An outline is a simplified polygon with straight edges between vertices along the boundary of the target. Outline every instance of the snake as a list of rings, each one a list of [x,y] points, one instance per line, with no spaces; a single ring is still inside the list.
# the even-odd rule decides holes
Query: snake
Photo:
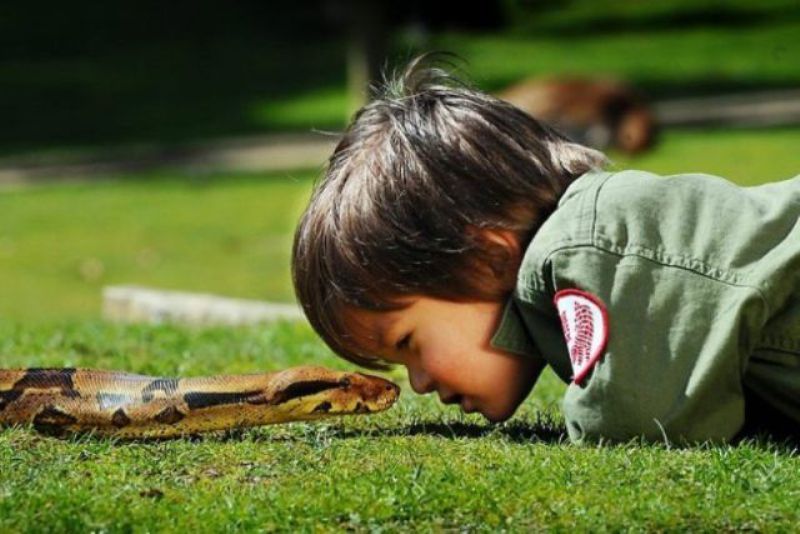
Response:
[[[268,373],[195,377],[161,377],[85,368],[44,368],[0,369],[0,426],[28,425],[43,433],[59,436],[89,432],[99,436],[137,439],[178,437],[214,431],[296,421],[307,421],[333,416],[376,413],[388,409],[397,400],[400,390],[398,385],[383,378],[358,372],[338,371],[319,366],[305,365]]]

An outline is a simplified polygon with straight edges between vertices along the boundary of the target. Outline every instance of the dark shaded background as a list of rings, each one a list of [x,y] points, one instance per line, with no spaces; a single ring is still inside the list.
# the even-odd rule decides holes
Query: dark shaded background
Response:
[[[10,152],[42,146],[105,144],[152,139],[167,141],[266,131],[264,126],[253,123],[243,112],[250,100],[284,95],[303,88],[345,84],[347,28],[358,2],[339,1],[267,2],[253,0],[177,2],[144,1],[125,3],[90,1],[68,3],[40,0],[28,2],[7,2],[0,6],[0,112],[5,126],[0,131],[0,152]],[[447,25],[487,28],[501,23],[498,3],[487,2],[479,12],[456,8],[457,2],[425,3],[417,1],[401,4],[387,3],[384,13],[386,30],[403,23],[415,21],[433,29]]]
[[[32,150],[151,141],[166,143],[279,130],[341,127],[346,117],[334,122],[284,125],[257,121],[245,111],[253,100],[276,98],[312,87],[340,87],[347,82],[347,49],[358,24],[371,27],[377,43],[373,61],[398,62],[427,47],[426,35],[445,30],[481,31],[500,30],[521,36],[532,35],[583,36],[620,30],[654,33],[668,28],[716,25],[736,27],[800,19],[800,2],[771,2],[769,7],[749,8],[746,4],[709,1],[628,15],[570,12],[575,1],[510,0],[481,2],[477,8],[453,1],[368,2],[364,0],[317,0],[302,2],[225,1],[215,0],[160,2],[149,0],[122,4],[96,1],[62,2],[42,0],[4,2],[0,7],[0,114],[4,126],[0,131],[0,155]],[[655,98],[783,87],[782,81],[708,79],[683,80],[680,84],[642,83],[642,88]],[[495,89],[515,80],[487,79],[486,89]]]

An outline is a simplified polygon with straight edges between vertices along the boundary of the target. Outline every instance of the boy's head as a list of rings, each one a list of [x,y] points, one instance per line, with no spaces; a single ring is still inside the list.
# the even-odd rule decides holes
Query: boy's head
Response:
[[[440,68],[429,65],[430,55],[414,59],[402,73],[387,82],[380,93],[357,112],[336,148],[298,226],[293,249],[293,278],[297,295],[313,327],[335,352],[348,360],[371,369],[386,369],[388,360],[367,341],[373,333],[364,331],[365,321],[354,320],[354,311],[375,315],[408,309],[418,296],[454,303],[501,303],[514,287],[520,255],[541,223],[553,211],[566,187],[580,175],[607,162],[603,154],[575,143],[511,105],[466,85]]]

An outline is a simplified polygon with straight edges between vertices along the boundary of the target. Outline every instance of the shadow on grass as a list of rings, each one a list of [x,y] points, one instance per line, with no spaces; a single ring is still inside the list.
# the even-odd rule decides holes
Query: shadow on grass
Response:
[[[567,440],[566,428],[548,420],[541,420],[533,423],[523,422],[518,422],[502,425],[481,424],[457,422],[449,423],[434,421],[413,423],[407,426],[363,432],[362,435],[377,435],[382,437],[393,436],[429,436],[453,439],[499,437],[515,443],[543,442],[548,443],[561,443]]]
[[[236,429],[224,432],[215,438],[221,441],[245,441],[265,442],[280,441],[305,442],[323,439],[349,439],[424,436],[444,438],[453,440],[487,438],[500,438],[515,443],[545,443],[558,444],[568,440],[566,430],[562,424],[544,415],[533,422],[519,421],[499,425],[458,422],[445,422],[440,420],[420,421],[405,425],[381,428],[352,429],[341,426],[326,426],[322,432],[313,424],[303,433],[276,436],[269,432],[262,432],[243,429]]]
[[[289,442],[318,443],[331,440],[417,436],[425,436],[458,440],[487,438],[500,439],[517,444],[536,443],[556,445],[570,443],[563,422],[546,413],[530,421],[520,420],[498,425],[469,423],[458,421],[449,422],[440,420],[417,421],[406,425],[357,429],[347,428],[343,426],[307,426],[303,432],[279,435],[254,429],[235,429],[218,434],[211,439],[227,442],[243,441],[260,442]],[[654,443],[634,439],[621,446],[654,447],[679,450],[694,449],[709,449],[735,447],[745,447],[773,452],[788,456],[800,455],[800,434],[788,433],[772,434],[762,431],[753,433],[743,432],[727,444],[705,443]],[[202,440],[206,438],[199,436],[190,439]]]

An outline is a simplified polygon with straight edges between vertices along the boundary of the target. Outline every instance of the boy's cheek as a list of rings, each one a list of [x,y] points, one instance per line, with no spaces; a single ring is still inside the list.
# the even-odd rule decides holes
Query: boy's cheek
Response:
[[[487,401],[485,405],[484,415],[491,421],[498,422],[510,418],[516,411],[531,391],[538,375],[535,369],[522,365],[515,369],[506,369],[511,373],[503,377],[502,381],[489,387],[487,391]]]

